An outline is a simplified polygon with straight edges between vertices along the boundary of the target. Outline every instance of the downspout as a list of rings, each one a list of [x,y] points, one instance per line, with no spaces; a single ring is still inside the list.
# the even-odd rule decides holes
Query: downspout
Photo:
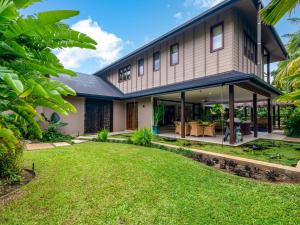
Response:
[[[263,79],[262,72],[262,51],[261,34],[261,20],[260,15],[259,13],[262,7],[260,0],[258,4],[257,22],[257,76]]]

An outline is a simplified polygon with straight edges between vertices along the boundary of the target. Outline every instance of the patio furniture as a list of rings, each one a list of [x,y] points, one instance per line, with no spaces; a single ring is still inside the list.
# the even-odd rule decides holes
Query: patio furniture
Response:
[[[267,117],[259,117],[261,118],[257,118],[257,124],[258,128],[265,128],[265,130],[268,126],[268,121]]]
[[[202,125],[204,129],[203,134],[203,136],[207,136],[214,137],[215,135],[215,131],[216,123],[212,123],[208,125]]]
[[[242,122],[241,125],[241,133],[244,135],[250,135],[251,133],[251,122]]]
[[[203,136],[204,132],[204,126],[200,125],[199,122],[193,121],[188,123],[190,127],[190,135],[193,136]]]
[[[173,122],[175,123],[175,132],[176,134],[180,134],[181,136],[181,122],[177,121]],[[190,128],[188,123],[185,123],[185,135],[188,136],[190,135]]]

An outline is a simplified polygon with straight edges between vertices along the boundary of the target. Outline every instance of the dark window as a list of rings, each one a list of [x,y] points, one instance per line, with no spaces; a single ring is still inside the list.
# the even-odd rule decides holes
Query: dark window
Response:
[[[131,65],[129,65],[120,69],[119,70],[119,81],[123,81],[130,80],[131,78]]]
[[[257,63],[257,45],[255,41],[245,32],[244,33],[244,55],[249,59],[255,63]]]
[[[179,63],[179,45],[178,43],[173,45],[170,48],[170,59],[171,65],[175,65]]]
[[[139,59],[138,62],[138,74],[139,76],[144,75],[144,59]]]
[[[160,52],[155,52],[153,55],[153,70],[156,71],[160,70]]]
[[[215,25],[211,27],[210,33],[211,45],[211,52],[212,52],[223,49],[224,47],[224,26],[223,22],[220,23]]]

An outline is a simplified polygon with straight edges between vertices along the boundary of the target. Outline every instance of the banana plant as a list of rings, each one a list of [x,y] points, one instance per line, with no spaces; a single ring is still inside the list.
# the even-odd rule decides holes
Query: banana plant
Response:
[[[53,52],[56,49],[75,47],[91,49],[95,49],[97,43],[92,39],[86,35],[72,29],[61,21],[80,14],[74,10],[59,10],[42,12],[27,16],[20,15],[20,9],[25,8],[36,2],[40,2],[40,0],[0,0],[0,159],[4,152],[11,151],[20,146],[20,140],[24,137],[24,133],[29,133],[32,138],[41,138],[42,132],[37,120],[44,120],[37,112],[37,107],[47,107],[63,115],[67,115],[71,112],[76,112],[75,107],[65,100],[64,96],[75,95],[75,91],[64,84],[51,78],[64,74],[75,76],[74,72],[65,68]]]

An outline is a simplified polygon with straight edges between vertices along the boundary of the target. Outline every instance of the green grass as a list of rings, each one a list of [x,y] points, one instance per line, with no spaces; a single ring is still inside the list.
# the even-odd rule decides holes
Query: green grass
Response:
[[[247,158],[255,159],[264,161],[274,163],[291,166],[296,166],[298,161],[300,160],[300,143],[294,143],[283,141],[277,141],[261,139],[250,142],[245,145],[236,147],[224,145],[215,144],[200,142],[181,140],[177,139],[176,141],[169,141],[165,138],[154,136],[153,141],[164,143],[177,145],[178,146],[183,146],[197,149],[226,154]],[[267,147],[263,150],[253,150],[249,149],[249,146],[254,144],[260,146]],[[132,134],[120,134],[113,137],[122,138],[129,138]]]
[[[47,150],[24,152],[24,165],[30,167],[31,163],[35,162],[38,176],[35,180],[19,190],[20,196],[0,211],[0,224],[125,224],[266,224],[300,224],[300,184],[276,184],[264,183],[239,177],[219,171],[187,158],[167,151],[124,144],[108,143],[87,143]]]

